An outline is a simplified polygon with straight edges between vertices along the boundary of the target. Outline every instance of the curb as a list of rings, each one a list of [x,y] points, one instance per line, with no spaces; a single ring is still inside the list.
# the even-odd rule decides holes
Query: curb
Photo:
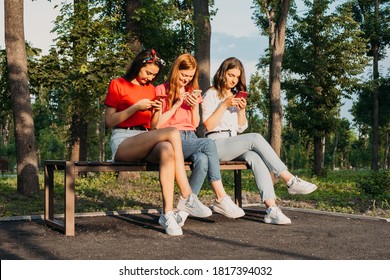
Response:
[[[358,219],[377,220],[381,221],[390,222],[390,218],[383,218],[375,216],[366,216],[362,215],[332,212],[317,210],[300,208],[286,207],[280,207],[284,210],[324,215],[337,216],[341,217]],[[144,209],[140,210],[124,210],[114,211],[92,212],[88,212],[76,213],[74,217],[89,217],[110,216],[114,216],[130,214],[130,215],[145,214],[159,214],[161,211],[161,209]],[[4,217],[0,217],[0,222],[17,221],[25,221],[40,220],[44,220],[44,215],[28,215],[24,216],[18,216]],[[245,204],[243,208],[250,207],[254,207],[265,206],[262,204]],[[58,214],[53,216],[56,218],[62,218],[65,216],[62,214]]]

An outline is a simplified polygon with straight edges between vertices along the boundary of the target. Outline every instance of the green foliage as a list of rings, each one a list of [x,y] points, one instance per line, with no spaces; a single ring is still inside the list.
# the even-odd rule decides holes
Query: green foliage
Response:
[[[266,79],[257,72],[250,77],[250,83],[248,89],[249,94],[247,100],[247,108],[246,108],[249,127],[247,132],[255,132],[259,133],[263,135],[267,135],[268,127],[269,105],[269,99],[267,93],[267,83]]]
[[[373,122],[372,115],[373,117],[373,91],[377,89],[378,91],[378,123],[381,128],[387,128],[390,124],[390,95],[388,94],[390,90],[390,77],[382,78],[374,82],[368,82],[363,85],[357,89],[358,98],[353,104],[351,112],[354,117],[354,121],[359,124],[363,125],[372,126]]]
[[[372,171],[362,176],[358,182],[358,188],[363,192],[374,198],[378,199],[385,198],[390,199],[390,170],[380,170],[378,171]]]

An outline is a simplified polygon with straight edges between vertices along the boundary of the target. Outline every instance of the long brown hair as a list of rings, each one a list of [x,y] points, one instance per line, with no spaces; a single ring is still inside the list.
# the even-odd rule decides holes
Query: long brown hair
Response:
[[[244,68],[242,62],[238,59],[234,57],[231,57],[224,60],[215,74],[213,78],[213,87],[217,90],[218,94],[218,96],[220,99],[224,98],[222,91],[223,88],[226,83],[226,72],[231,69],[236,69],[240,70],[240,77],[238,82],[234,89],[231,89],[236,92],[241,91],[246,91],[246,86],[245,73]]]
[[[168,86],[167,90],[168,100],[168,107],[171,108],[176,101],[180,95],[180,87],[178,83],[179,81],[180,70],[194,70],[195,68],[195,73],[193,78],[186,86],[186,90],[190,92],[196,89],[199,89],[198,79],[199,73],[198,65],[196,60],[191,54],[185,53],[176,58],[176,59],[172,65],[170,72],[168,76]]]

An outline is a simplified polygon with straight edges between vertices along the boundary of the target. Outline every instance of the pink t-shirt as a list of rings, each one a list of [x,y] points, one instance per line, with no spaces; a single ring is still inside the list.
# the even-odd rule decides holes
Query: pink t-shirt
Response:
[[[155,98],[155,87],[151,84],[142,86],[134,84],[128,81],[121,77],[113,80],[110,83],[105,101],[105,105],[111,107],[116,108],[118,112],[122,111],[133,105],[140,100],[146,98],[152,100]],[[144,111],[138,111],[122,123],[118,124],[117,127],[125,128],[135,126],[143,126],[146,128],[150,128],[151,116],[151,110],[146,110]]]
[[[180,130],[188,130],[195,131],[196,127],[192,123],[192,114],[191,109],[184,101],[181,106],[169,120],[162,124],[160,128],[170,127],[174,127]],[[156,86],[156,96],[167,96],[167,83]],[[169,110],[168,103],[166,99],[162,99],[163,106],[162,107],[162,114]],[[203,102],[202,96],[199,100],[199,104]]]

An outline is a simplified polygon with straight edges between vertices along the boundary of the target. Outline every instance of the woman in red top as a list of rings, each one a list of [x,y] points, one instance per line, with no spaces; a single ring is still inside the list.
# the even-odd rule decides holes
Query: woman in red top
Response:
[[[170,235],[182,235],[181,225],[184,224],[179,215],[173,211],[174,180],[176,179],[181,194],[177,208],[182,211],[197,217],[206,217],[212,215],[211,210],[199,202],[197,196],[193,194],[186,175],[181,145],[181,139],[178,130],[171,128],[156,130],[149,130],[158,119],[158,113],[161,109],[162,102],[155,100],[155,88],[151,83],[156,77],[165,62],[159,58],[154,50],[144,50],[136,56],[125,75],[110,82],[105,102],[105,123],[108,128],[113,128],[110,141],[114,161],[146,161],[160,164],[160,174],[159,178],[162,190],[163,202],[163,211],[158,222],[165,228],[166,233]]]

